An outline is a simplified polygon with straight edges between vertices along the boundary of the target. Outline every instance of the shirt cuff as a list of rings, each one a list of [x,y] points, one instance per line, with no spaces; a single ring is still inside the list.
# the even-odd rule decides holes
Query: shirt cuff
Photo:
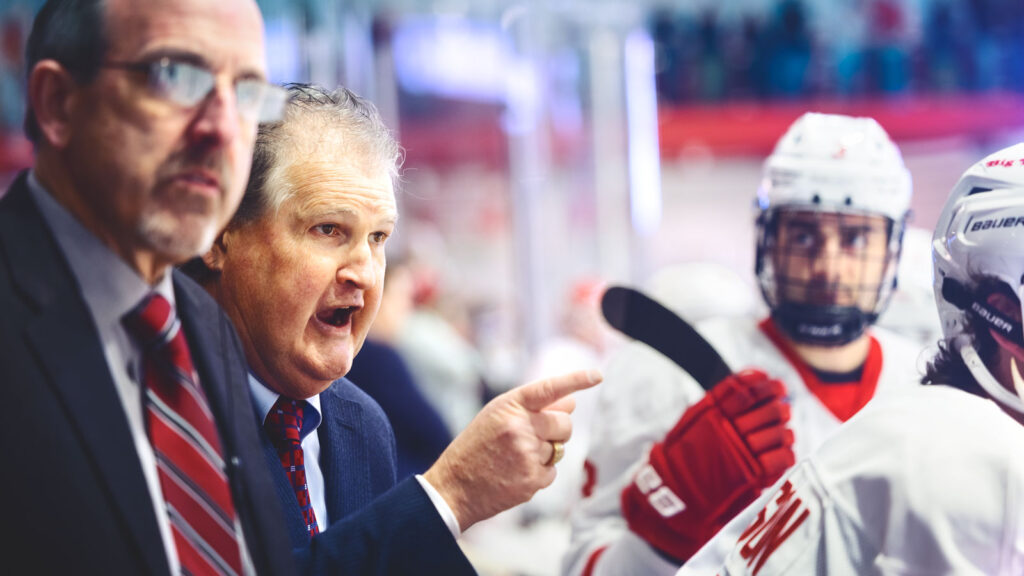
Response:
[[[451,533],[453,538],[457,539],[462,535],[456,516],[439,492],[420,474],[416,474],[415,477],[428,496],[432,503]]]

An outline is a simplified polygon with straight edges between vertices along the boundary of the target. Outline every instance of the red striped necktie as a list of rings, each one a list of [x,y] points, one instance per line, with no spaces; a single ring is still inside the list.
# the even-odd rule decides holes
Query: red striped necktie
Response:
[[[167,299],[155,293],[145,299],[123,319],[125,327],[141,346],[147,432],[155,454],[159,478],[183,575],[238,575],[242,573],[239,538],[235,528],[236,515],[226,475],[221,444],[212,415],[198,379],[180,323]]]
[[[281,395],[271,409],[265,420],[265,428],[278,453],[281,464],[291,484],[299,504],[308,534],[311,538],[320,532],[309,496],[304,465],[304,457],[301,445],[301,434],[303,422],[305,401],[298,401]]]

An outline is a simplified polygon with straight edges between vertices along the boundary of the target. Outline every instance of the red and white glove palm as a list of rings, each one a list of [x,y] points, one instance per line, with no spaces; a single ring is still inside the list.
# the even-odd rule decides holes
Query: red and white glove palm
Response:
[[[688,409],[663,441],[652,446],[647,461],[621,495],[622,510],[631,530],[657,549],[681,563],[689,558],[734,516],[755,499],[764,488],[774,483],[795,461],[792,432],[787,426],[790,416],[789,406],[784,402],[785,388],[780,381],[771,379],[762,371],[746,370],[729,376],[713,387],[702,400]]]

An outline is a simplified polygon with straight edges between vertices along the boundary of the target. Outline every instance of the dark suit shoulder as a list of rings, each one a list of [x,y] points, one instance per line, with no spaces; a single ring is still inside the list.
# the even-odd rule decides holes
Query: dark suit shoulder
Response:
[[[172,277],[175,289],[176,297],[187,297],[200,313],[213,315],[221,315],[226,316],[222,309],[213,297],[208,294],[201,286],[180,270],[174,269],[172,273]]]
[[[303,574],[339,573],[393,576],[420,574],[475,575],[476,572],[417,480],[408,478],[374,500],[372,504],[330,526],[315,539],[317,545],[296,551],[296,558]]]
[[[352,382],[346,378],[340,378],[332,383],[332,385],[322,394],[327,394],[341,400],[351,401],[363,406],[372,411],[378,412],[383,415],[383,413],[376,401]]]
[[[19,205],[24,203],[29,198],[28,181],[28,172],[27,170],[20,173],[5,191],[0,191],[0,211],[4,211],[13,209],[17,211]]]
[[[393,437],[392,426],[387,416],[376,400],[346,378],[337,379],[327,390],[321,393],[322,401],[326,395],[328,402],[336,402],[346,406],[347,414],[357,414],[367,428],[367,433],[389,438]]]

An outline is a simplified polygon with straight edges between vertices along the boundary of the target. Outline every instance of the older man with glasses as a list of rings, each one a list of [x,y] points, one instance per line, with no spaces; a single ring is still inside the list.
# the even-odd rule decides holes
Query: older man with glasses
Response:
[[[228,319],[206,294],[170,267],[206,249],[237,207],[247,179],[258,122],[279,118],[285,93],[266,82],[261,16],[252,0],[54,0],[39,12],[27,46],[28,108],[26,130],[36,147],[34,167],[20,176],[0,201],[0,381],[7,414],[0,422],[0,443],[6,464],[0,525],[7,570],[34,574],[290,574],[294,566],[252,419],[244,360]]]

